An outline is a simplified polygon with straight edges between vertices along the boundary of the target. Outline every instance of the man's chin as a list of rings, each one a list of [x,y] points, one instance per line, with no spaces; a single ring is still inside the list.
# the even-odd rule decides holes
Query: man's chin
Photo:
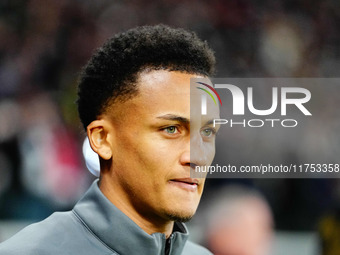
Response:
[[[170,212],[172,213],[167,213],[167,218],[172,221],[177,222],[186,222],[188,221],[194,216],[195,212],[188,213],[182,212],[181,213],[177,212],[178,213],[174,212]]]

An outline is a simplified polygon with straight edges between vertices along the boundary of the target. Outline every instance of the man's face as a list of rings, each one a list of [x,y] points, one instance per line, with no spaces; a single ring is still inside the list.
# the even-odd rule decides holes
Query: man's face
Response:
[[[190,100],[200,100],[200,92],[190,98],[190,78],[200,78],[200,76],[179,72],[171,72],[163,70],[158,70],[141,73],[138,82],[138,94],[125,102],[114,103],[106,113],[109,118],[113,131],[109,138],[112,143],[113,158],[110,173],[110,183],[112,183],[112,189],[122,202],[127,206],[127,210],[132,210],[144,218],[154,221],[158,219],[162,221],[186,220],[192,217],[196,210],[204,187],[204,178],[190,179],[190,167],[194,168],[195,165],[211,165],[215,152],[215,140],[214,127],[207,122],[214,118],[218,118],[219,114],[218,108],[212,105],[210,114],[205,116],[194,114],[196,119],[190,119]],[[202,154],[190,157],[190,140],[194,141],[194,145]]]

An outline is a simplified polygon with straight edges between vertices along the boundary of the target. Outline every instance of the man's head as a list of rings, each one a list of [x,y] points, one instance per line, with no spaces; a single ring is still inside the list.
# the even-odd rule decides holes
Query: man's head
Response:
[[[199,40],[196,35],[181,29],[174,29],[164,26],[136,28],[115,36],[97,51],[84,69],[79,86],[79,95],[78,104],[80,116],[85,127],[93,150],[100,156],[101,170],[101,178],[100,187],[104,194],[119,208],[146,231],[152,233],[157,224],[161,231],[164,223],[176,220],[184,221],[194,214],[203,191],[204,179],[190,179],[190,167],[197,165],[209,165],[214,157],[215,148],[214,129],[207,115],[194,120],[190,119],[190,79],[207,77],[212,74],[215,62],[213,54],[206,43]],[[194,158],[190,156],[190,141],[192,136],[204,155],[198,155]],[[212,106],[212,114],[218,119],[218,109]]]

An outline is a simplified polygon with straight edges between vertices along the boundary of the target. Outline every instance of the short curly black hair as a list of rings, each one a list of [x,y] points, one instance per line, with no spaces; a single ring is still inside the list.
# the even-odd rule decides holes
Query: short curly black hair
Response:
[[[158,25],[154,26],[145,26],[134,28],[122,33],[116,35],[109,39],[101,48],[97,49],[87,64],[83,69],[80,76],[78,90],[78,100],[77,100],[79,116],[85,129],[94,120],[105,111],[106,107],[118,98],[126,99],[137,93],[136,82],[139,73],[147,68],[153,70],[165,69],[171,71],[179,71],[207,76],[211,76],[214,72],[215,62],[214,54],[206,42],[201,41],[196,34],[180,28],[176,29],[163,25]]]

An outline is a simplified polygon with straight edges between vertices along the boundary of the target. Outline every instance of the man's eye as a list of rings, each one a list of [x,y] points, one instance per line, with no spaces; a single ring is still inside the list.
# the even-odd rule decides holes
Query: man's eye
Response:
[[[174,134],[178,132],[178,130],[176,126],[170,126],[168,127],[167,127],[164,129],[167,133],[172,134]]]
[[[207,129],[203,129],[201,132],[202,135],[206,137],[209,137],[215,134],[216,133],[215,130],[214,130],[210,128],[205,128]]]

